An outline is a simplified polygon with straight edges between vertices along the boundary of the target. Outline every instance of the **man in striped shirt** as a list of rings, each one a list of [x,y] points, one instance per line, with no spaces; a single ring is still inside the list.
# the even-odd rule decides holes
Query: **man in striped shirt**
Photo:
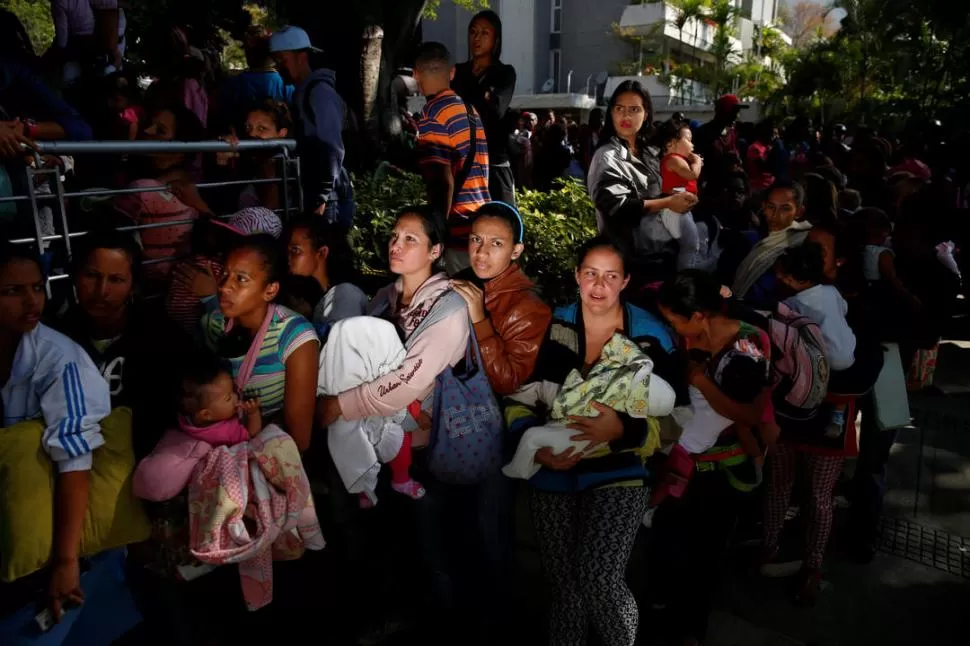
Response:
[[[414,77],[428,101],[418,120],[418,134],[417,147],[420,168],[426,184],[429,205],[436,211],[447,215],[448,237],[445,258],[446,269],[450,276],[469,266],[468,249],[468,237],[470,233],[470,217],[479,207],[490,200],[488,189],[488,170],[489,164],[487,142],[481,119],[472,107],[465,104],[449,87],[454,73],[454,66],[447,48],[439,43],[429,42],[422,45],[415,60]]]

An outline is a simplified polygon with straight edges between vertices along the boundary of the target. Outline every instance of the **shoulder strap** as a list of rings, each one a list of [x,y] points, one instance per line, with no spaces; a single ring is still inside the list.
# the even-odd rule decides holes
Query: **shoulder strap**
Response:
[[[272,304],[268,308],[267,313],[244,358],[235,379],[236,386],[239,391],[243,392],[254,370],[262,345],[264,339],[270,324],[277,311],[277,307]]]
[[[458,293],[451,289],[448,289],[438,297],[428,313],[415,330],[411,334],[405,342],[405,347],[409,349],[412,343],[428,328],[453,314],[455,312],[467,308],[465,301]]]
[[[316,128],[316,122],[315,115],[312,109],[312,105],[310,100],[312,92],[318,85],[324,82],[322,79],[313,79],[308,85],[303,95],[301,105],[303,117]],[[342,105],[344,116],[342,129],[345,130],[352,126],[356,131],[356,119],[346,103],[341,96],[337,93]]]
[[[469,140],[470,146],[462,167],[458,174],[455,178],[454,191],[452,198],[452,206],[456,203],[465,183],[469,177],[477,152],[477,128],[475,116],[472,106],[468,103],[463,101],[466,111],[469,127]]]

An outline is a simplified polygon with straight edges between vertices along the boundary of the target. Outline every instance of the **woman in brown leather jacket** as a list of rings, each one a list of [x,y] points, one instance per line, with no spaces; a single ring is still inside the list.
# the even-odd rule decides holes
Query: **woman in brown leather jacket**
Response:
[[[551,320],[551,310],[533,291],[534,285],[514,262],[523,252],[524,225],[518,210],[503,202],[494,201],[481,206],[474,218],[469,243],[470,268],[457,275],[452,282],[453,287],[467,302],[489,381],[498,396],[512,394],[532,374],[539,349]]]

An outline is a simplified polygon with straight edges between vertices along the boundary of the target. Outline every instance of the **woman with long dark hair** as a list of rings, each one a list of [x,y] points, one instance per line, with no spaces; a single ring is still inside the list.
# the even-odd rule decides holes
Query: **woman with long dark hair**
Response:
[[[685,214],[697,201],[696,195],[684,192],[662,197],[659,150],[651,145],[653,108],[649,94],[639,82],[631,80],[620,84],[610,98],[607,118],[600,140],[600,145],[593,157],[587,181],[588,190],[596,208],[598,229],[609,233],[636,252],[633,259],[634,284],[662,279],[676,269],[677,243],[663,225],[660,214],[663,209]]]
[[[319,285],[323,295],[317,303],[313,303],[312,320],[315,326],[328,325],[345,318],[365,315],[369,300],[356,283],[359,279],[354,260],[354,255],[345,233],[336,226],[317,216],[309,216],[291,221],[286,235],[289,270],[292,275],[312,277]]]
[[[556,455],[550,447],[537,450],[534,460],[543,467],[529,482],[532,517],[544,571],[552,594],[549,632],[551,645],[568,646],[586,645],[589,632],[596,632],[600,643],[616,646],[632,646],[636,640],[639,616],[636,602],[623,577],[648,501],[648,472],[644,460],[653,452],[658,433],[656,420],[632,417],[597,402],[598,417],[570,417],[569,428],[582,432],[570,439],[599,445],[594,451],[567,450]],[[604,349],[617,334],[636,344],[653,363],[650,388],[662,388],[660,381],[673,380],[672,369],[674,345],[668,329],[658,317],[620,299],[631,275],[622,249],[602,235],[587,242],[580,248],[575,276],[579,292],[579,301],[556,310],[530,382],[561,387],[574,370],[586,375],[602,360]]]
[[[508,148],[511,125],[506,118],[515,89],[516,72],[513,66],[501,62],[502,44],[502,21],[494,11],[484,10],[474,16],[468,26],[469,60],[456,65],[451,87],[464,100],[475,108],[482,120],[488,145],[489,163],[489,192],[492,199],[515,205],[515,189]]]
[[[142,251],[132,234],[108,229],[88,233],[75,250],[72,277],[77,301],[55,325],[86,351],[109,386],[112,407],[126,406],[132,408],[135,433],[133,437],[136,456],[140,458],[150,452],[163,431],[175,423],[175,411],[170,404],[174,399],[167,390],[174,382],[181,349],[189,345],[190,337],[179,332],[159,310],[153,308],[141,298],[142,270]]]
[[[228,254],[221,282],[217,285],[215,279],[201,272],[197,273],[196,293],[206,297],[207,314],[203,317],[202,326],[206,345],[231,364],[233,376],[238,374],[247,360],[253,358],[257,363],[243,390],[259,398],[264,415],[271,420],[277,420],[303,452],[310,446],[318,366],[319,341],[310,323],[294,312],[275,303],[287,265],[278,241],[268,234],[254,234],[241,239]]]
[[[24,248],[4,245],[0,247],[0,393],[2,397],[2,423],[5,428],[27,420],[43,419],[45,429],[36,453],[48,457],[54,472],[54,518],[46,604],[56,621],[61,617],[62,604],[80,605],[84,600],[80,570],[81,542],[89,500],[93,452],[105,443],[99,422],[110,413],[109,389],[90,359],[76,343],[40,322],[46,299],[46,279],[39,258]]]
[[[765,331],[725,314],[720,284],[712,275],[690,269],[665,282],[658,292],[659,311],[678,334],[688,358],[687,372],[694,412],[693,419],[686,424],[664,470],[674,471],[688,481],[682,496],[663,499],[653,518],[653,543],[650,569],[656,602],[662,602],[668,610],[665,624],[673,634],[671,643],[690,645],[703,643],[708,629],[708,618],[720,579],[721,562],[751,480],[757,480],[753,462],[741,445],[743,433],[760,424],[769,398],[770,341]],[[688,469],[675,467],[676,462],[685,462]],[[706,411],[697,405],[706,401]]]

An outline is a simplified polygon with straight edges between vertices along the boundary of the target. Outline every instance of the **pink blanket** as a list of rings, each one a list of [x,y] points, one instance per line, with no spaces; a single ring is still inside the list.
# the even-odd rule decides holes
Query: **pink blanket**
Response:
[[[218,565],[234,563],[239,565],[243,595],[249,610],[256,610],[272,602],[272,560],[298,560],[305,549],[320,550],[325,544],[315,512],[309,484],[297,447],[290,437],[277,426],[271,424],[249,442],[215,448],[204,457],[193,473],[189,486],[190,534],[189,546],[192,554],[202,562]]]

